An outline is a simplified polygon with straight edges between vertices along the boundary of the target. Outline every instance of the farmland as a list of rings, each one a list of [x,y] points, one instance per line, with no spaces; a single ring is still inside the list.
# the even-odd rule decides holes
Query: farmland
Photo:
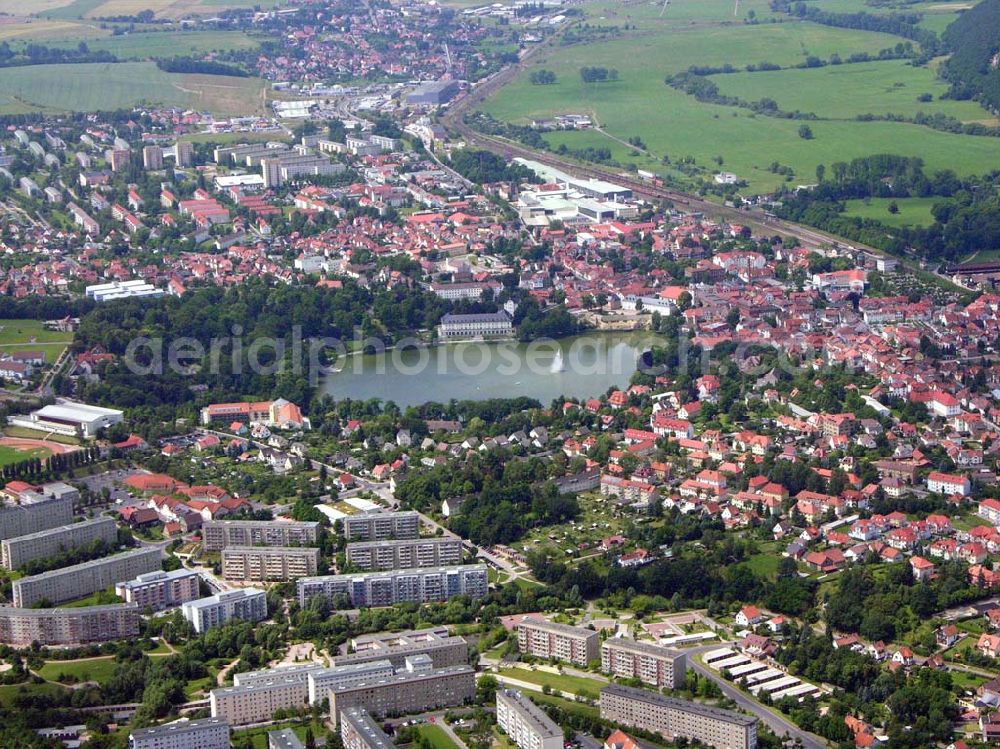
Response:
[[[80,41],[86,41],[90,50],[95,52],[106,51],[123,60],[133,59],[137,60],[199,54],[217,51],[252,49],[258,46],[258,42],[242,32],[208,31],[204,32],[155,32],[124,34],[90,40],[71,37],[48,43],[51,48],[75,48]],[[85,24],[66,24],[79,29],[93,28]]]
[[[1000,151],[994,138],[949,133],[906,122],[857,121],[859,114],[894,115],[939,114],[965,121],[993,123],[992,115],[972,102],[940,99],[947,86],[936,78],[933,66],[915,67],[900,59],[805,68],[809,57],[828,62],[835,54],[844,60],[857,53],[876,55],[904,40],[888,34],[830,27],[783,18],[780,23],[744,24],[741,19],[722,20],[722,9],[732,4],[674,0],[661,18],[646,4],[617,10],[605,5],[588,5],[588,22],[630,25],[610,40],[553,47],[536,56],[515,79],[481,107],[499,120],[522,124],[560,113],[584,113],[595,117],[602,131],[571,131],[546,134],[550,146],[570,149],[609,148],[613,160],[670,175],[670,165],[689,158],[707,174],[721,167],[747,180],[750,192],[768,191],[788,182],[796,184],[815,182],[815,166],[885,152],[924,157],[928,170],[951,168],[963,175],[1000,167]],[[749,109],[706,102],[664,84],[664,78],[693,66],[720,67],[729,63],[738,70],[764,62],[783,69],[708,76],[722,95],[737,96],[746,101],[773,98],[782,111],[813,112],[818,119],[809,121],[813,139],[799,137],[800,121],[759,115]],[[586,84],[578,71],[587,65],[617,69],[619,80]],[[530,73],[544,68],[557,74],[554,85],[531,85]],[[620,142],[638,136],[649,151],[635,150]],[[771,168],[775,162],[795,171],[788,180]],[[760,19],[768,10],[740,5],[741,14],[754,8]],[[819,0],[825,2],[861,4],[861,0]]]
[[[275,0],[267,0],[255,2],[251,0],[34,0],[31,11],[36,15],[54,19],[102,18],[124,16],[132,16],[144,10],[152,10],[159,18],[179,19],[187,16],[210,15],[234,8],[273,7],[280,3]],[[15,0],[0,0],[0,12],[24,12],[24,4]]]
[[[0,80],[0,114],[16,114],[36,111],[49,112],[107,110],[132,106],[144,102],[200,109],[209,109],[221,114],[234,114],[259,111],[264,101],[264,83],[258,79],[218,76],[170,74],[163,72],[150,62],[102,63],[71,65],[43,65],[6,69]]]

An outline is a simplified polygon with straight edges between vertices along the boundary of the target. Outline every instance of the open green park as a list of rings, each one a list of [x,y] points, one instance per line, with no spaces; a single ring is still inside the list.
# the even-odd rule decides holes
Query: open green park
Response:
[[[905,59],[803,67],[809,58],[846,60],[856,53],[876,54],[908,40],[888,34],[820,25],[772,14],[765,3],[739,3],[739,17],[732,17],[733,3],[716,0],[672,0],[667,4],[617,5],[602,3],[585,6],[588,24],[620,27],[609,37],[587,43],[555,44],[535,55],[515,79],[480,107],[498,120],[523,125],[558,114],[579,113],[594,116],[601,129],[545,133],[549,147],[570,149],[607,148],[616,162],[675,176],[674,165],[692,159],[704,176],[725,169],[747,181],[749,194],[814,182],[816,167],[882,152],[923,157],[928,171],[950,168],[961,174],[981,173],[1000,166],[1000,149],[997,138],[950,133],[907,122],[857,120],[864,115],[915,117],[918,113],[947,115],[963,122],[996,123],[994,116],[973,102],[941,99],[948,86],[936,77],[937,60],[918,68]],[[721,94],[749,101],[772,98],[782,111],[810,112],[817,117],[807,121],[813,137],[800,137],[801,120],[766,116],[745,108],[704,102],[665,84],[665,78],[696,66],[717,68],[727,64],[740,71],[763,62],[782,69],[711,75]],[[617,70],[617,80],[584,83],[580,71],[585,66]],[[544,69],[557,74],[554,85],[533,85],[530,73]],[[863,0],[819,0],[820,6],[847,3],[870,10]],[[770,169],[774,161],[795,171],[790,179]],[[749,10],[755,10],[756,23],[746,23]],[[644,149],[625,142],[638,137]]]
[[[498,672],[500,676],[537,685],[543,687],[547,686],[555,692],[571,693],[591,699],[597,699],[601,689],[607,682],[569,674],[557,673],[541,670],[530,670],[526,668],[515,667],[515,668],[502,669]]]

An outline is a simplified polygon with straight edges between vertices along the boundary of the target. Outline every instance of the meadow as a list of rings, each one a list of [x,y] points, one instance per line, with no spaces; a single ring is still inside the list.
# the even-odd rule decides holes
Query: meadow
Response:
[[[584,113],[596,118],[601,130],[546,133],[546,142],[573,150],[597,147],[610,149],[613,160],[670,175],[670,165],[689,158],[707,174],[723,168],[747,180],[749,194],[815,181],[816,166],[884,152],[923,157],[929,170],[949,168],[966,175],[1000,166],[1000,146],[995,138],[957,135],[907,123],[855,121],[857,115],[895,113],[907,116],[940,113],[966,121],[994,122],[990,114],[973,103],[939,99],[947,86],[936,78],[933,65],[918,69],[898,60],[797,69],[811,55],[827,61],[834,53],[845,59],[855,53],[875,54],[900,42],[901,38],[879,33],[830,27],[783,18],[781,23],[744,24],[718,20],[730,3],[708,0],[701,4],[680,0],[670,3],[662,19],[657,16],[662,5],[610,6],[602,3],[586,6],[588,23],[630,24],[614,39],[586,44],[555,46],[536,56],[517,78],[481,107],[497,119],[520,124],[562,113]],[[759,116],[747,109],[706,103],[664,84],[665,77],[698,66],[719,67],[728,63],[739,69],[763,62],[781,66],[784,70],[711,76],[722,93],[753,101],[770,96],[785,111],[814,112],[821,119],[808,122],[814,138],[799,137],[800,121]],[[578,71],[586,66],[616,68],[619,81],[584,84]],[[554,85],[531,85],[530,72],[541,69],[553,71],[558,79]],[[770,169],[774,163],[793,168],[794,176],[789,180]],[[634,149],[620,142],[638,136],[649,151]],[[860,0],[817,0],[827,2],[862,4]],[[932,94],[929,102],[917,101],[921,94]],[[740,4],[741,14],[756,6]],[[680,14],[690,21],[676,23]],[[674,22],[664,20],[673,12]]]
[[[75,65],[43,65],[6,69],[0,79],[0,114],[15,114],[38,111],[52,113],[71,111],[111,110],[146,103],[197,109],[209,109],[220,114],[235,114],[257,112],[263,107],[266,84],[258,79],[220,76],[171,74],[162,71],[149,61],[128,63],[99,63]]]
[[[213,31],[191,32],[157,32],[133,33],[94,39],[85,39],[72,36],[48,43],[51,48],[74,48],[81,41],[86,41],[91,52],[106,51],[123,60],[139,60],[199,54],[222,51],[251,49],[260,46],[258,42],[242,32],[230,31]],[[91,28],[88,24],[71,25],[81,29]]]
[[[55,660],[46,662],[44,666],[38,671],[39,675],[46,680],[69,684],[91,681],[102,683],[106,682],[113,674],[116,666],[116,662],[113,656],[66,661]]]
[[[909,198],[901,199],[875,198],[867,200],[853,200],[845,201],[845,215],[877,220],[891,227],[899,228],[905,226],[926,226],[932,224],[934,220],[931,210],[935,202],[941,202],[941,198],[935,197],[926,198]],[[889,212],[889,205],[894,202],[897,204],[898,213]]]
[[[828,66],[818,69],[796,69],[711,76],[723,95],[738,96],[750,102],[772,96],[783,111],[797,111],[814,114],[823,119],[848,119],[867,114],[883,115],[891,113],[912,117],[919,112],[947,115],[966,122],[984,119],[988,114],[976,102],[940,99],[949,86],[928,67],[915,67],[902,60],[889,60],[877,62]],[[918,101],[918,96],[929,94],[934,98],[928,102]]]

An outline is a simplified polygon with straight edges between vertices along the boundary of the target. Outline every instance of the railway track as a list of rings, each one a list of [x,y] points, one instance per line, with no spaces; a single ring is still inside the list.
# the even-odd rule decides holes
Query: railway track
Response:
[[[745,224],[767,233],[781,233],[798,237],[809,249],[827,246],[850,245],[876,254],[885,255],[882,251],[790,221],[765,217],[761,211],[746,211],[717,204],[693,194],[653,184],[614,169],[576,162],[545,151],[539,151],[502,137],[480,133],[464,123],[464,115],[486,100],[517,76],[528,61],[555,44],[570,25],[565,25],[547,40],[533,48],[516,63],[505,68],[477,85],[464,96],[453,102],[441,119],[441,124],[447,129],[457,134],[469,145],[496,153],[507,158],[519,157],[532,160],[579,176],[607,181],[627,187],[636,195],[655,201],[667,201],[686,213],[703,213]]]

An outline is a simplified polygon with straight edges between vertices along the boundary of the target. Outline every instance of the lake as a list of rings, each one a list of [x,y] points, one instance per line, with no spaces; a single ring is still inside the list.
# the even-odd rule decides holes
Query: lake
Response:
[[[528,397],[536,399],[546,406],[561,396],[583,398],[600,396],[610,388],[626,386],[637,368],[638,356],[663,338],[648,332],[607,333],[590,332],[569,338],[526,343],[510,342],[472,342],[390,351],[376,355],[347,357],[338,367],[339,371],[325,375],[320,390],[336,399],[366,400],[373,398],[391,400],[404,407],[432,401],[445,403],[451,400],[483,400],[491,398]]]

